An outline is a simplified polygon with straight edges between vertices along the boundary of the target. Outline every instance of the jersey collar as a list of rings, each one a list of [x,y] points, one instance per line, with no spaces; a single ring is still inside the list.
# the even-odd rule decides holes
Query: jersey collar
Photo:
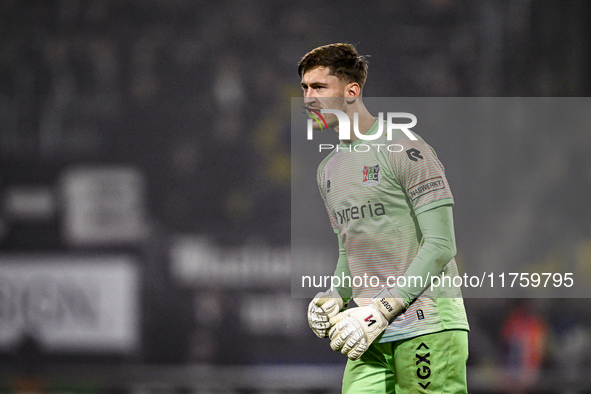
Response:
[[[341,140],[339,146],[341,148],[343,148],[348,149],[357,145],[365,143],[364,142],[364,140],[360,138],[349,144],[345,143]],[[378,130],[379,119],[375,118],[376,120],[370,129],[363,135],[367,135],[367,136],[375,134]]]

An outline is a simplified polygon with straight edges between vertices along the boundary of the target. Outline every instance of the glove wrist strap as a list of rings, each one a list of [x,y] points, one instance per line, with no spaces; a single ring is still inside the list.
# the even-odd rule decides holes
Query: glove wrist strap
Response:
[[[406,308],[406,303],[399,293],[394,289],[390,289],[384,288],[373,298],[373,303],[387,319],[390,322],[400,313]]]

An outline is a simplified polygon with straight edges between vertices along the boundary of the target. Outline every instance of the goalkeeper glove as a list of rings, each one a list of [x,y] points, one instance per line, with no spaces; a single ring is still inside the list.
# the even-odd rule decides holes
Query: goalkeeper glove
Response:
[[[332,290],[318,293],[310,303],[308,309],[308,321],[309,325],[316,335],[321,338],[327,337],[327,333],[331,326],[330,319],[338,314],[344,308],[348,308],[348,301],[343,300],[337,292]]]
[[[330,319],[331,328],[329,334],[332,349],[347,355],[349,359],[354,360],[358,359],[367,349],[371,344],[386,328],[395,317],[406,308],[406,303],[396,290],[392,289],[382,289],[373,300],[373,304],[365,307],[357,307],[343,312]]]

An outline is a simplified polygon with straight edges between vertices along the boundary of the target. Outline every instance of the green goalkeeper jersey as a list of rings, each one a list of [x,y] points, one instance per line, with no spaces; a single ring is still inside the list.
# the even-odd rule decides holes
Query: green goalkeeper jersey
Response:
[[[318,185],[334,231],[341,236],[352,281],[352,296],[358,306],[371,305],[371,299],[384,287],[396,287],[397,281],[403,276],[420,249],[422,237],[416,215],[439,206],[453,205],[453,198],[442,166],[433,149],[415,134],[417,141],[410,140],[401,130],[394,130],[390,141],[386,139],[386,125],[381,137],[371,141],[359,139],[350,144],[341,143],[319,165],[317,176]],[[390,324],[379,342],[387,342],[450,329],[469,329],[460,290],[446,291],[445,295],[437,288],[431,289],[429,281],[424,291],[409,307]],[[444,269],[444,275],[453,277],[458,275],[456,262],[453,258]],[[378,132],[378,120],[365,135],[373,135]]]

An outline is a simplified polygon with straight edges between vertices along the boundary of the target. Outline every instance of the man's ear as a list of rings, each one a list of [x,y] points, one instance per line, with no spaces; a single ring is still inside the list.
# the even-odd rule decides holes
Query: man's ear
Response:
[[[350,83],[345,86],[345,97],[348,104],[351,104],[355,102],[358,97],[360,97],[361,91],[361,89],[358,83],[354,82]]]

